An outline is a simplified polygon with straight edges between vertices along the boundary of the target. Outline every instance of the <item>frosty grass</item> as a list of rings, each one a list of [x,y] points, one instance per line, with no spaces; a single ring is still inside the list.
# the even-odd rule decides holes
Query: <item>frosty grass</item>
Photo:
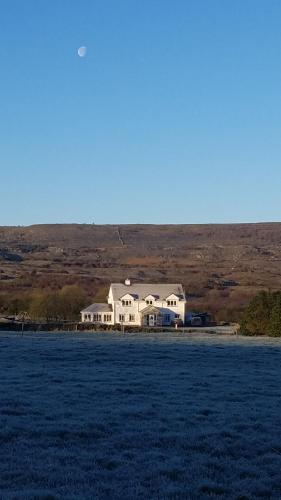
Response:
[[[18,333],[0,333],[0,456],[0,498],[7,499],[202,499],[213,498],[226,499],[281,498],[281,341],[277,339],[248,338],[176,333],[148,334],[92,333],[47,333],[19,335]]]

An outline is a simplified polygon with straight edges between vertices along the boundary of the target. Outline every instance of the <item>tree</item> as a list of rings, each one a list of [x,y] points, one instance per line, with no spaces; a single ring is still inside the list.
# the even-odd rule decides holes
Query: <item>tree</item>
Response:
[[[268,330],[269,335],[274,337],[281,336],[281,299],[280,295],[275,297],[275,302],[272,308],[269,321]]]
[[[269,292],[263,291],[257,294],[250,302],[242,318],[241,323],[241,329],[242,333],[250,335],[265,335],[269,333],[269,324],[271,312],[272,308],[274,304],[274,295]]]
[[[36,320],[56,321],[63,320],[77,320],[79,317],[80,310],[85,306],[86,300],[86,296],[83,290],[76,285],[64,286],[59,292],[40,293],[33,296],[29,309],[30,316]]]
[[[24,310],[25,311],[29,309],[30,303],[30,296],[27,294],[23,294],[20,296],[17,295],[6,297],[6,309],[9,314],[15,315]]]
[[[34,295],[30,305],[29,311],[31,319],[40,320],[44,320],[48,321],[58,319],[59,311],[59,305],[58,300],[57,293],[40,293],[35,295]]]
[[[62,319],[66,319],[73,320],[78,319],[80,311],[85,307],[86,303],[86,295],[83,289],[78,286],[74,285],[69,285],[62,288],[59,293],[58,297],[60,316]]]

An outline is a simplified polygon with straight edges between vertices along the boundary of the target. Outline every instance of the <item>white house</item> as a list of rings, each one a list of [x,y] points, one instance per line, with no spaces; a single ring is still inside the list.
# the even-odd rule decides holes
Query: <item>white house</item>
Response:
[[[130,280],[126,280],[124,284],[120,283],[114,283],[110,286],[107,303],[97,303],[93,304],[81,311],[81,316],[82,322],[86,322],[110,325],[118,324],[136,326],[168,326],[175,323],[179,323],[184,324],[185,318],[186,297],[183,288],[181,284],[153,284],[135,283],[131,284]]]

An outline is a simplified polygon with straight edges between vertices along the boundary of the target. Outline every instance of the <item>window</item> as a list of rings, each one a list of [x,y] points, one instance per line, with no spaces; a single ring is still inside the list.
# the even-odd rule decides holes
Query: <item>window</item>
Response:
[[[125,315],[123,314],[119,314],[119,322],[121,323],[125,321]]]
[[[129,322],[134,322],[135,320],[135,315],[134,314],[130,314],[129,317]]]
[[[175,319],[179,319],[180,317],[180,315],[179,314],[175,314]]]
[[[153,301],[151,300],[146,300],[146,304],[148,305],[152,305],[153,303]]]
[[[170,321],[170,314],[166,314],[165,313],[164,318],[165,323],[169,323]]]
[[[85,321],[88,322],[86,321],[91,321],[91,315],[89,314],[85,314],[84,317],[84,321]]]
[[[111,314],[105,314],[104,317],[104,322],[110,322],[111,320]]]
[[[102,321],[102,317],[101,314],[94,314],[93,317],[93,321],[96,322],[100,322]]]
[[[130,300],[122,300],[122,306],[131,306],[132,305],[132,301]]]
[[[167,300],[167,305],[170,306],[174,307],[177,306],[177,301],[175,300]]]

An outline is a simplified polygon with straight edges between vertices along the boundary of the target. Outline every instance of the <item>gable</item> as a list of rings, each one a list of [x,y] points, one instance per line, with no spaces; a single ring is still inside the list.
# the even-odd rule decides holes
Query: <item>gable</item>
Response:
[[[145,296],[143,300],[156,300],[160,297],[159,296],[150,294],[146,296]]]
[[[119,300],[134,300],[139,297],[135,296],[137,295],[126,293],[128,294],[126,294],[122,296],[121,296]]]
[[[167,299],[165,300],[179,300],[179,296],[173,293],[171,294],[165,298]]]

